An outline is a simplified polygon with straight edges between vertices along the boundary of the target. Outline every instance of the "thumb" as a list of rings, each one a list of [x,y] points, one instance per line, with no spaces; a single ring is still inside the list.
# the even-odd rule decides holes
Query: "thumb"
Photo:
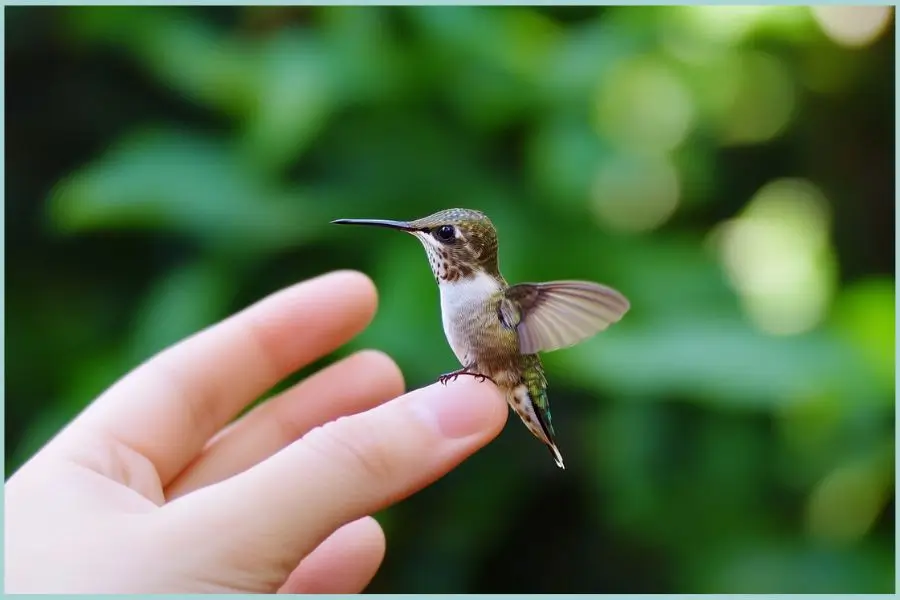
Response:
[[[166,507],[184,515],[189,527],[209,543],[211,531],[224,552],[228,547],[240,553],[241,559],[254,562],[245,573],[266,574],[264,587],[277,588],[303,558],[340,526],[378,511],[433,482],[494,438],[501,431],[508,413],[502,396],[493,384],[464,379],[447,386],[437,384],[419,389],[368,411],[334,421],[313,430],[274,456],[241,474],[181,498]]]

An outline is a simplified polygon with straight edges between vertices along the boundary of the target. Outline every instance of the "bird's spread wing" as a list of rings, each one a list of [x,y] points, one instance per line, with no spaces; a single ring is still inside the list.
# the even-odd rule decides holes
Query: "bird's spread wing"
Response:
[[[517,329],[521,354],[531,354],[550,351],[573,345],[605,329],[610,325],[620,320],[630,307],[628,300],[620,293],[608,287],[591,282],[577,281],[557,281],[542,283],[524,283],[511,286],[504,291],[498,310],[501,321],[508,327]]]

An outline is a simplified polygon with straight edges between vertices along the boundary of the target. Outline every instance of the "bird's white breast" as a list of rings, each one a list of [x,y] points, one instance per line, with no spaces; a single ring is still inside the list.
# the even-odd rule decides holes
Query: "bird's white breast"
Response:
[[[462,365],[466,365],[472,359],[467,355],[470,345],[469,340],[463,338],[468,329],[467,324],[473,316],[483,305],[489,297],[500,289],[499,283],[493,278],[485,273],[481,272],[473,276],[450,282],[442,281],[439,286],[443,328],[448,341],[454,353]]]

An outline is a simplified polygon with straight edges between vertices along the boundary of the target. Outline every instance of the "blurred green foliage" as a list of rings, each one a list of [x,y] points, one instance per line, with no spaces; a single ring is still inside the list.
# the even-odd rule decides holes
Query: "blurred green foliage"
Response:
[[[569,470],[557,471],[539,443],[513,418],[499,439],[434,486],[380,515],[390,541],[386,562],[370,590],[400,592],[889,592],[894,587],[894,34],[892,9],[773,7],[497,8],[469,7],[335,8],[9,8],[6,12],[7,333],[6,460],[8,475],[105,387],[154,352],[287,284],[336,268],[357,268],[371,275],[380,289],[380,311],[369,330],[329,360],[367,346],[386,350],[400,363],[410,387],[427,384],[456,365],[441,331],[437,293],[420,246],[406,236],[327,225],[338,217],[415,218],[452,205],[484,209],[500,230],[502,269],[511,281],[586,277],[622,289],[634,306],[621,324],[577,347],[545,355],[554,417]]]

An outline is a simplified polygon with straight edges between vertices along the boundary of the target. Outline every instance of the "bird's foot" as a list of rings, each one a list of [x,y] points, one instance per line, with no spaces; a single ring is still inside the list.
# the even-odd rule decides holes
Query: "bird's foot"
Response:
[[[469,371],[466,367],[459,370],[441,375],[438,379],[439,382],[446,385],[448,381],[455,380],[461,375],[467,375],[475,377],[480,383],[486,380],[490,380],[496,384],[496,382],[490,377],[483,374]]]

